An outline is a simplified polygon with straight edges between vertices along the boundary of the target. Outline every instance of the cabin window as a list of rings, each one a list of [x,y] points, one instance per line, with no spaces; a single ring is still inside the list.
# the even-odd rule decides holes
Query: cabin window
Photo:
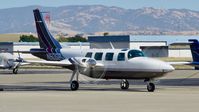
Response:
[[[92,56],[92,52],[88,52],[85,57],[91,58]]]
[[[142,51],[136,50],[130,50],[128,53],[128,59],[130,59],[136,57],[144,57],[144,53]]]
[[[117,59],[119,61],[125,61],[125,53],[119,53]]]
[[[113,57],[114,53],[106,53],[105,60],[108,61],[112,61],[113,59]]]
[[[99,52],[95,54],[94,59],[97,60],[102,60],[102,57],[103,53]]]

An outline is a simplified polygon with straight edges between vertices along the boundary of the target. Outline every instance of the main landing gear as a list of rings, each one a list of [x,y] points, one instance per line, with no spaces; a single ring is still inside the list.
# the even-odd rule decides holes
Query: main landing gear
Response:
[[[148,82],[147,87],[148,92],[154,92],[155,88],[155,84],[153,83],[149,83]]]
[[[71,87],[71,91],[72,89],[73,91],[78,89],[79,88],[79,84],[78,81],[74,81],[76,80],[72,81],[70,87]]]
[[[154,92],[155,88],[155,84],[150,81],[152,80],[148,79],[145,79],[145,82],[147,82],[147,88],[148,92]],[[127,90],[129,88],[129,84],[128,80],[124,79],[123,79],[120,84],[121,89],[123,90]]]
[[[123,79],[120,84],[121,89],[123,90],[127,90],[129,87],[129,82],[125,79]]]
[[[75,71],[74,70],[70,80],[70,87],[72,91],[78,90],[79,86],[78,78],[79,74],[79,72],[80,71],[76,70]],[[73,80],[75,76],[76,74],[76,80]]]

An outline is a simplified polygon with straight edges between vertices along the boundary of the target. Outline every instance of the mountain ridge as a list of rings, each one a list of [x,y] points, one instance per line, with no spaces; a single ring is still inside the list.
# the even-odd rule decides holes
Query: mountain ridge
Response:
[[[198,34],[199,28],[199,11],[195,11],[187,9],[158,9],[151,7],[146,7],[138,9],[126,9],[114,6],[110,7],[101,5],[76,5],[72,6],[50,7],[46,7],[34,5],[35,6],[19,7],[4,9],[0,9],[0,33],[14,33],[27,32],[31,32],[35,33],[36,32],[34,23],[32,10],[39,7],[42,11],[46,11],[50,12],[51,22],[49,26],[50,31],[55,34],[60,33],[84,33],[88,34],[98,32],[124,32],[127,34],[167,34],[168,32],[172,33],[179,32],[197,32],[192,34]]]

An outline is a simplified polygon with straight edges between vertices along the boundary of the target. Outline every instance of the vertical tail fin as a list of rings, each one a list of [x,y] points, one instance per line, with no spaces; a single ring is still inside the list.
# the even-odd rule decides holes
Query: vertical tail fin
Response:
[[[44,54],[38,54],[40,53],[32,54],[43,59],[45,59],[50,61],[59,60],[63,60],[64,58],[61,53],[60,50],[62,48],[58,41],[53,37],[47,28],[47,27],[43,18],[43,16],[41,12],[40,13],[39,9],[34,9],[36,10],[33,10],[35,20],[36,28],[39,40],[39,44],[41,49],[30,49],[33,51],[45,51],[48,53]]]
[[[36,9],[34,10],[33,11],[35,20],[36,28],[39,40],[40,47],[48,50],[48,52],[52,53],[56,53],[56,49],[60,49],[62,48],[58,41],[54,39],[54,38],[49,31],[50,30],[48,30],[42,15],[40,11],[38,10],[40,9]]]
[[[190,39],[189,42],[191,42],[190,47],[192,55],[193,61],[195,62],[199,62],[199,44],[198,40],[194,39]]]

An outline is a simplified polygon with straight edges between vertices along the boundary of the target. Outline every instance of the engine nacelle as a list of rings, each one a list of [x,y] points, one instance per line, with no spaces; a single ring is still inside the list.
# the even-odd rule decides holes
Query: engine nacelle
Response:
[[[92,68],[96,66],[97,63],[95,59],[84,57],[74,57],[76,58],[72,58],[68,60],[75,65],[79,66],[80,67],[88,68],[92,67]]]
[[[80,73],[90,77],[95,78],[104,77],[101,75],[103,75],[105,71],[104,72],[104,67],[96,66],[97,65],[97,61],[95,59],[84,57],[77,57],[69,59],[71,63],[73,63],[77,68]]]
[[[88,66],[86,67],[93,68],[96,66],[97,63],[96,60],[89,58],[91,59],[86,59],[85,64]]]

